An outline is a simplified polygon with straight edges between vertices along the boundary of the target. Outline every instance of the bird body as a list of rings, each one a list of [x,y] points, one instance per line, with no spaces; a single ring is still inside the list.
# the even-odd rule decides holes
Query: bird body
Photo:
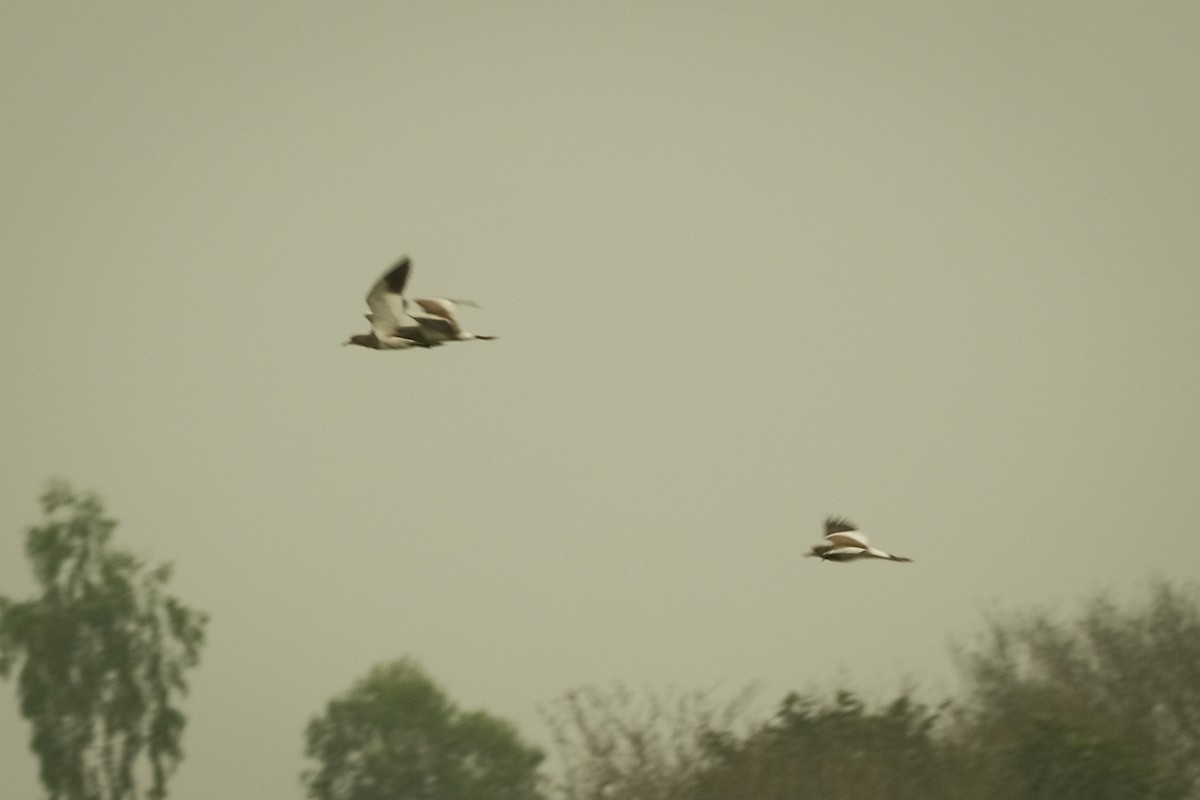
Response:
[[[371,325],[370,333],[352,335],[342,346],[354,345],[380,350],[397,350],[419,347],[427,348],[439,345],[444,341],[489,340],[496,337],[473,334],[462,330],[455,315],[456,305],[476,305],[470,301],[456,301],[443,298],[414,300],[427,314],[415,316],[408,314],[408,301],[404,293],[411,269],[411,259],[404,257],[375,282],[366,296],[366,302],[370,312],[364,315]]]
[[[404,349],[411,347],[428,347],[433,346],[428,343],[399,336],[390,336],[380,337],[374,332],[364,334],[354,334],[343,345],[356,345],[379,350]]]
[[[413,301],[427,314],[414,317],[430,341],[438,343],[446,341],[493,340],[494,336],[475,334],[464,330],[459,323],[456,314],[458,305],[478,307],[472,300],[452,300],[445,298],[421,298]]]
[[[859,532],[856,526],[844,518],[836,517],[828,517],[825,522],[825,541],[814,546],[806,556],[820,558],[826,561],[846,562],[862,559],[880,559],[901,562],[912,562],[911,558],[893,555],[870,545],[866,536]]]

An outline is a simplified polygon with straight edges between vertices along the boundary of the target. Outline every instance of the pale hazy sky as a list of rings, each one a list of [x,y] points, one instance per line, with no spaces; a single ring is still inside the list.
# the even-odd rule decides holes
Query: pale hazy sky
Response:
[[[1200,47],[1200,5],[1190,2],[830,2],[735,3],[7,3],[0,28],[0,193],[6,230],[0,241],[0,592],[24,596],[34,588],[21,546],[45,479],[57,475],[105,497],[121,545],[177,565],[174,592],[212,617],[209,642],[187,703],[186,759],[171,787],[174,800],[299,798],[303,724],[377,662],[411,654],[461,703],[512,718],[531,740],[547,743],[536,709],[577,684],[613,681],[683,689],[764,681],[766,700],[841,676],[885,694],[913,675],[937,689],[951,673],[946,639],[976,630],[985,608],[1070,603],[1097,589],[1134,594],[1153,576],[1184,580],[1200,575]],[[338,346],[364,329],[364,291],[403,252],[413,257],[412,293],[477,299],[466,322],[500,340],[393,354]],[[845,514],[913,564],[824,565],[801,558],[827,513]],[[0,797],[33,796],[36,766],[10,684],[0,687]]]

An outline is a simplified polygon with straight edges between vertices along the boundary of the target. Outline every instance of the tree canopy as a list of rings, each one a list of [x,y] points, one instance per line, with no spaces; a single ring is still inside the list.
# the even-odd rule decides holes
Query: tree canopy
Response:
[[[320,800],[534,800],[539,797],[537,769],[544,757],[541,751],[522,742],[511,724],[481,711],[465,712],[457,708],[413,660],[403,659],[376,666],[347,692],[329,702],[324,714],[311,720],[306,731],[306,754],[319,765],[303,775],[310,797]]]
[[[152,568],[130,553],[109,546],[116,523],[105,516],[101,500],[93,494],[77,494],[67,484],[55,482],[40,497],[46,520],[26,533],[26,551],[41,593],[23,602],[0,596],[0,676],[8,677],[17,669],[20,710],[33,726],[31,745],[40,762],[40,778],[52,800],[121,800],[138,797],[139,774],[148,773],[147,798],[165,798],[168,778],[182,758],[181,739],[186,720],[173,699],[186,691],[185,671],[197,665],[207,617],[165,593],[172,569],[167,563]]]
[[[568,800],[619,797],[629,800],[724,800],[747,797],[769,800],[809,797],[884,800],[918,797],[935,800],[1200,800],[1200,606],[1195,593],[1159,582],[1142,603],[1119,604],[1103,594],[1086,601],[1077,617],[1064,619],[1043,609],[992,615],[981,635],[958,647],[963,690],[931,706],[907,690],[886,703],[869,703],[847,688],[824,695],[789,693],[769,720],[747,725],[744,713],[726,714],[709,701],[689,710],[656,697],[638,704],[627,691],[574,690],[556,705],[548,718],[564,767],[558,793]]]
[[[1120,605],[1104,594],[1089,599],[1076,619],[1067,621],[1043,609],[994,615],[979,636],[959,649],[958,657],[968,690],[960,704],[961,734],[991,748],[995,769],[1027,798],[1142,799],[1200,796],[1200,607],[1193,592],[1157,582],[1144,601]]]

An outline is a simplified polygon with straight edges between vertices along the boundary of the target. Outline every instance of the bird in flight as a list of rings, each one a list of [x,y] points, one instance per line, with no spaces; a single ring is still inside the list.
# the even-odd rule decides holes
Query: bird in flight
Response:
[[[343,345],[356,345],[379,350],[398,350],[413,347],[429,347],[433,345],[425,338],[419,325],[406,311],[407,302],[403,294],[411,267],[411,260],[405,256],[375,282],[366,296],[366,302],[370,310],[366,317],[372,329],[369,333],[352,335]]]
[[[830,516],[825,519],[825,541],[812,547],[811,551],[805,555],[811,557],[818,557],[825,561],[850,561],[869,558],[881,559],[899,562],[912,562],[911,558],[893,555],[870,545],[867,537],[860,533],[854,524],[843,518]]]
[[[477,304],[469,300],[452,300],[444,298],[424,298],[413,300],[427,314],[414,317],[428,339],[437,344],[443,341],[493,340],[498,337],[472,333],[463,329],[459,323],[456,315],[457,305],[479,308]]]
[[[365,316],[371,325],[371,332],[352,335],[342,346],[354,345],[381,350],[397,350],[418,347],[428,348],[439,345],[443,342],[474,339],[489,340],[496,337],[473,334],[462,329],[455,315],[456,305],[476,305],[470,301],[442,299],[419,299],[415,301],[427,314],[410,315],[404,291],[411,269],[411,259],[405,256],[378,279],[366,296],[366,302],[370,310]]]

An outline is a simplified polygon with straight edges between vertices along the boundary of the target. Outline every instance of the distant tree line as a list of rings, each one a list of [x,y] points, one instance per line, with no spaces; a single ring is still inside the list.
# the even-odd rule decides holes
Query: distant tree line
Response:
[[[788,694],[768,721],[748,722],[740,705],[707,703],[701,693],[691,696],[690,706],[653,699],[635,704],[625,688],[576,690],[550,708],[547,715],[564,768],[546,794],[565,800],[707,800],[820,798],[827,800],[1184,800],[1200,799],[1200,608],[1195,590],[1158,582],[1143,603],[1122,607],[1103,594],[1088,601],[1075,619],[1063,620],[1044,610],[997,614],[988,619],[982,632],[956,649],[964,686],[961,694],[930,706],[904,691],[890,701],[870,706],[849,689],[826,696]]]
[[[1184,800],[1200,798],[1200,610],[1195,591],[1157,582],[1144,602],[1124,608],[1103,595],[1089,600],[1076,618],[1063,620],[1044,610],[996,614],[955,653],[965,686],[959,695],[930,705],[906,690],[886,702],[869,704],[848,688],[825,695],[788,693],[768,720],[752,719],[750,689],[722,702],[709,692],[636,693],[621,685],[575,689],[543,710],[559,763],[553,775],[539,774],[542,752],[522,741],[514,728],[481,712],[462,714],[411,660],[378,667],[309,725],[307,754],[320,765],[306,775],[310,796],[319,800],[541,798],[560,800],[797,800]]]
[[[313,765],[300,777],[313,800],[713,800],[1200,800],[1200,602],[1196,589],[1159,581],[1139,602],[1120,604],[1107,595],[1092,597],[1072,619],[1037,609],[993,614],[973,638],[958,643],[955,654],[963,689],[933,703],[906,689],[884,702],[867,702],[851,689],[787,695],[765,720],[751,713],[752,689],[722,701],[710,692],[634,692],[620,685],[576,688],[543,709],[557,762],[548,772],[545,754],[507,722],[482,711],[463,711],[411,658],[378,665],[307,724],[304,750]],[[0,677],[16,677],[21,712],[29,721],[41,779],[50,800],[160,800],[183,755],[181,740],[186,720],[177,704],[203,645],[207,618],[168,593],[170,565],[152,566],[110,543],[116,523],[105,516],[100,499],[56,482],[41,497],[45,521],[27,531],[26,550],[39,590],[35,597],[19,601],[0,595]]]

